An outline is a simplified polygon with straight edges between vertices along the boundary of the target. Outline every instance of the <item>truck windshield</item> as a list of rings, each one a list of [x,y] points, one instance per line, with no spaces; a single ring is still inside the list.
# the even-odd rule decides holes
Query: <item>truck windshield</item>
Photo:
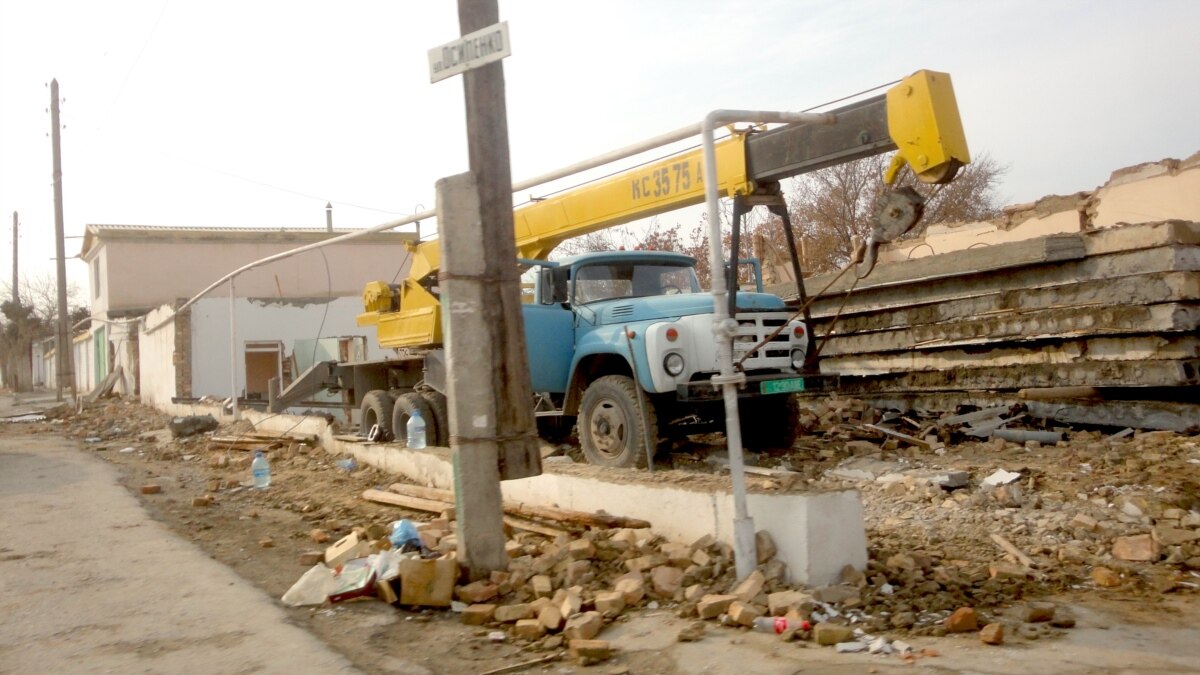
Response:
[[[617,262],[615,263],[593,264],[579,268],[575,276],[575,304],[584,304],[604,300],[662,295],[700,293],[699,284],[693,267],[686,265]]]

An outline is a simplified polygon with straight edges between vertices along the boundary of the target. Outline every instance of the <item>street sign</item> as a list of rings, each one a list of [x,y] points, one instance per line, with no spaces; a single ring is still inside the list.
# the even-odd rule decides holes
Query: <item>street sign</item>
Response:
[[[489,63],[496,62],[511,54],[507,20],[471,33],[444,45],[430,49],[428,53],[431,83],[439,81]]]

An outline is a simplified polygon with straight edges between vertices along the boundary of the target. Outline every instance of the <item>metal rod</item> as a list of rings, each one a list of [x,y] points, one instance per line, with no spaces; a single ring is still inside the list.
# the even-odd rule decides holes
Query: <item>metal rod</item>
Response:
[[[312,250],[346,242],[366,235],[385,231],[435,217],[435,210],[426,210],[416,214],[387,222],[362,230],[353,231],[336,237],[275,254],[247,264],[225,275],[202,290],[159,323],[146,327],[145,333],[152,333],[174,320],[175,316],[224,283],[246,271]],[[701,129],[701,125],[694,124],[571,165],[512,184],[512,191],[516,192],[641,153],[665,145],[695,136]],[[812,115],[809,117],[825,117],[822,115]]]
[[[776,210],[772,208],[780,218],[789,252],[797,288],[798,298],[802,308],[805,330],[811,330],[812,323],[806,288],[804,284],[802,261],[802,249],[800,255],[797,254],[796,241],[794,232],[786,204]],[[815,364],[810,362],[809,355],[812,351],[813,341],[810,339],[806,346],[804,370],[815,370]]]
[[[759,111],[715,110],[707,115],[702,126],[702,141],[705,167],[704,176],[709,232],[710,263],[714,309],[713,329],[715,334],[720,374],[712,378],[712,384],[721,386],[726,414],[726,429],[735,511],[733,527],[736,572],[739,579],[746,577],[756,568],[757,558],[753,519],[748,515],[740,423],[737,403],[737,386],[744,381],[744,374],[733,372],[732,339],[738,324],[728,313],[726,287],[721,247],[721,228],[719,218],[719,199],[714,137],[717,126],[738,122],[765,123],[808,123],[831,124],[836,122],[836,115]]]
[[[730,316],[736,315],[736,299],[738,287],[738,278],[740,258],[740,235],[742,219],[747,211],[745,201],[742,195],[736,195],[733,201],[731,241],[731,258],[727,270],[728,310]]]
[[[235,287],[233,277],[228,280],[229,289],[230,335],[230,363],[232,416],[235,421],[239,419],[237,384],[237,361],[235,303]]]
[[[649,473],[653,474],[654,469],[653,460],[654,449],[650,441],[649,429],[647,424],[643,397],[644,393],[642,389],[635,351],[633,347],[632,338],[627,324],[623,327],[635,382],[635,387],[637,394],[637,403],[643,431],[643,440]]]

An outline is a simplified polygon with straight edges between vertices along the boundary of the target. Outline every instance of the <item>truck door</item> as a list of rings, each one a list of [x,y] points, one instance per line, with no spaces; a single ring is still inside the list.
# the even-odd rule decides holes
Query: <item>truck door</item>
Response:
[[[534,302],[522,305],[525,327],[526,340],[532,387],[535,393],[561,393],[565,392],[575,349],[574,328],[574,315],[568,304],[567,285],[570,267],[545,267],[540,270]]]

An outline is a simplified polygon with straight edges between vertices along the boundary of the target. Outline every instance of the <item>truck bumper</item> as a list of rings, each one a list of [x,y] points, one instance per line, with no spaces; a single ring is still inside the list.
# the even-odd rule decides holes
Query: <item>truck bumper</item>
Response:
[[[738,398],[749,398],[768,395],[795,393],[810,393],[830,391],[834,388],[833,377],[828,375],[802,375],[771,374],[767,375],[747,375],[744,384],[739,387]],[[722,396],[721,390],[708,381],[702,380],[679,385],[676,389],[677,401],[705,401],[720,400]]]

